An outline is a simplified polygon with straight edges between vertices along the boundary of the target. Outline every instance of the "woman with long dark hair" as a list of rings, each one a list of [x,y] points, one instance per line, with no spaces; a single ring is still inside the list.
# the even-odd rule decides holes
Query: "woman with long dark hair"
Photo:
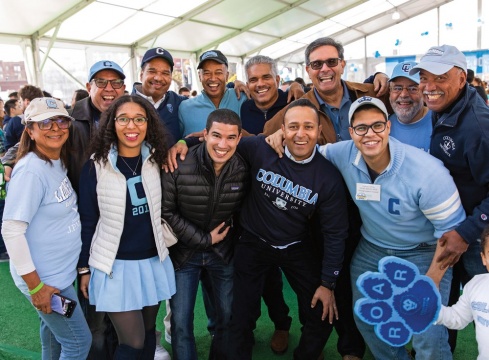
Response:
[[[107,312],[117,332],[119,342],[114,359],[153,359],[156,345],[155,326],[160,302],[171,297],[175,292],[174,270],[163,238],[161,222],[161,194],[160,171],[167,154],[166,133],[152,105],[138,96],[122,96],[113,103],[103,115],[99,131],[92,144],[93,155],[83,168],[80,183],[80,211],[83,247],[78,266],[81,274],[80,289],[97,311]]]
[[[77,360],[86,358],[90,349],[91,334],[79,305],[75,307],[71,317],[66,317],[52,311],[58,301],[62,301],[55,293],[76,301],[77,297],[73,284],[76,278],[76,266],[81,249],[80,220],[77,208],[77,197],[67,176],[67,141],[71,124],[74,119],[69,116],[61,101],[51,98],[36,98],[31,101],[24,114],[25,128],[22,134],[16,164],[9,183],[3,219],[2,233],[11,259],[11,273],[16,285],[32,303],[38,312],[40,319],[40,334],[42,349],[42,359],[68,359]]]

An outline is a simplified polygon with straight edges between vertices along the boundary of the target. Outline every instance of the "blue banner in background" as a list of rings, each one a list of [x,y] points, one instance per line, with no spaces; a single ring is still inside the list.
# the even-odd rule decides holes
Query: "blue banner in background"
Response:
[[[465,51],[463,52],[467,59],[468,69],[474,70],[475,74],[481,74],[489,72],[489,50],[480,50],[476,51]]]

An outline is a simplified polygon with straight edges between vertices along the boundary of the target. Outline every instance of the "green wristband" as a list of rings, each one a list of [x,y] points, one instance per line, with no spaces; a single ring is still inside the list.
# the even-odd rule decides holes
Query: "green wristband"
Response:
[[[32,295],[33,295],[40,291],[41,289],[45,284],[41,281],[38,286],[37,285],[34,289],[30,290],[29,289],[29,294]]]
[[[177,143],[181,143],[186,144],[186,141],[182,139],[180,140],[178,140]]]

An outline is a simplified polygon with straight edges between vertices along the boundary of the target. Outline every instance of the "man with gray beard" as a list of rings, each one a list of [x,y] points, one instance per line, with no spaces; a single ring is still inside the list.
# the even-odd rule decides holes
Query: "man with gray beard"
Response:
[[[418,64],[412,61],[398,63],[394,69],[390,81],[390,85],[389,100],[394,112],[389,118],[391,122],[391,136],[404,143],[414,146],[423,150],[429,153],[432,129],[431,112],[424,104],[422,94],[419,88],[419,74],[409,75],[409,71]]]

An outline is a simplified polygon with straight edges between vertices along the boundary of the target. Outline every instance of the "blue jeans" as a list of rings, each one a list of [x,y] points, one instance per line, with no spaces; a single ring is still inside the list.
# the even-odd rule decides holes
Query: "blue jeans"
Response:
[[[197,360],[197,354],[195,340],[193,332],[194,310],[198,287],[202,271],[206,271],[208,277],[211,283],[216,314],[216,321],[215,334],[212,341],[210,358],[216,352],[221,353],[224,346],[224,337],[227,331],[231,315],[231,311],[234,267],[232,263],[227,265],[216,253],[212,251],[197,251],[179,270],[175,271],[176,287],[176,294],[169,300],[172,313],[171,322],[173,356],[175,360]]]
[[[362,238],[353,256],[351,267],[351,277],[354,303],[363,296],[358,289],[356,285],[356,281],[361,274],[367,271],[378,272],[378,261],[386,256],[395,256],[409,261],[417,266],[421,274],[425,274],[429,267],[433,258],[435,251],[436,245],[421,244],[416,248],[409,250],[395,250],[382,248],[373,244]],[[418,335],[414,335],[412,341],[413,347],[416,352],[416,360],[446,360],[453,359],[448,342],[448,333],[446,327],[437,325],[433,325],[425,332]],[[365,323],[355,316],[355,320],[360,331],[375,358],[378,359],[410,359],[409,355],[404,347],[395,347],[389,346],[377,337],[374,331],[374,326]],[[452,275],[451,267],[446,273],[440,284],[440,292],[443,305],[447,305]]]
[[[68,318],[56,313],[46,314],[41,311],[38,311],[40,319],[40,334],[42,349],[42,360],[52,360],[56,359],[65,360],[69,359],[75,360],[86,359],[89,352],[92,339],[91,334],[80,306],[77,304],[74,310],[72,317]],[[62,295],[79,302],[73,285],[61,291]]]

